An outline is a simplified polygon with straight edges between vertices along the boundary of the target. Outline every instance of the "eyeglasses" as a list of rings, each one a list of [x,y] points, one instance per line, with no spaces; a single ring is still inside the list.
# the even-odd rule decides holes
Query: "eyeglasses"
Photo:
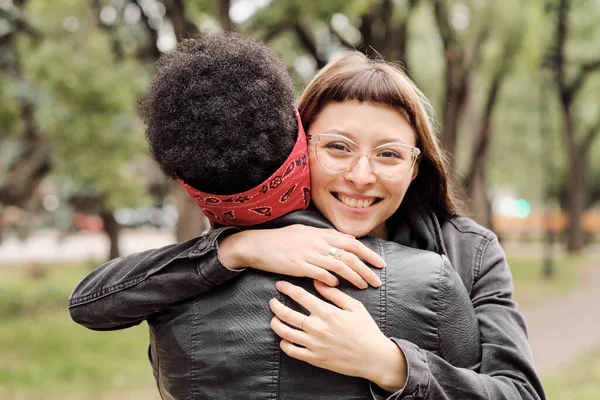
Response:
[[[338,173],[350,171],[365,154],[368,159],[373,172],[380,177],[389,180],[398,180],[404,177],[414,165],[421,152],[418,148],[401,143],[388,143],[369,150],[361,150],[358,145],[343,135],[335,134],[315,134],[307,136],[315,145],[316,158],[321,166],[328,171]]]

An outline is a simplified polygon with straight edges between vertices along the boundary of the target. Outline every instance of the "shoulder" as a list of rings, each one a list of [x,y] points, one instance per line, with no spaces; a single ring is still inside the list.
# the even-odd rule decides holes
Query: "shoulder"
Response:
[[[444,244],[447,254],[453,266],[459,274],[468,290],[471,290],[473,283],[478,279],[482,272],[483,266],[488,263],[491,254],[495,254],[502,253],[496,234],[490,230],[482,226],[470,218],[462,216],[456,216],[446,220],[441,223],[441,227]]]
[[[462,216],[454,216],[442,223],[442,230],[444,235],[453,233],[463,240],[491,240],[496,239],[496,235],[490,230],[479,224],[470,218]]]

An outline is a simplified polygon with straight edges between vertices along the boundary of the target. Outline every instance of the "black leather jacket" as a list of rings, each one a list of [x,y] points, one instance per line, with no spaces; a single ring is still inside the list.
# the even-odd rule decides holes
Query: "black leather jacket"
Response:
[[[289,358],[279,351],[276,338],[268,326],[271,316],[267,303],[269,298],[279,296],[273,284],[280,277],[248,269],[240,278],[221,284],[240,273],[228,270],[217,261],[217,237],[234,231],[227,228],[214,231],[203,237],[186,243],[111,261],[98,269],[80,283],[69,300],[73,320],[93,329],[117,329],[133,325],[147,318],[151,328],[151,353],[160,390],[164,398],[257,398],[352,398],[386,398],[389,394],[370,392],[366,382],[326,371]],[[390,398],[465,399],[543,398],[543,392],[532,365],[523,323],[511,299],[512,285],[504,257],[494,235],[464,218],[455,218],[440,228],[435,217],[412,216],[411,224],[397,230],[396,240],[447,255],[446,246],[463,253],[453,262],[461,278],[440,255],[407,248],[373,238],[364,239],[366,244],[384,256],[388,265],[382,272],[383,286],[379,289],[355,290],[346,285],[344,290],[363,302],[385,334],[393,338],[406,355],[409,367],[407,384],[402,391],[392,394]],[[320,226],[328,226],[323,220],[308,213],[295,213],[277,221],[282,224],[301,223]],[[494,242],[496,247],[491,265],[484,265],[484,254]],[[484,276],[492,285],[473,291]],[[192,297],[218,285],[222,287],[199,296]],[[303,280],[286,278],[311,289]],[[473,309],[479,322],[479,332],[475,328]],[[470,300],[464,288],[470,290]]]

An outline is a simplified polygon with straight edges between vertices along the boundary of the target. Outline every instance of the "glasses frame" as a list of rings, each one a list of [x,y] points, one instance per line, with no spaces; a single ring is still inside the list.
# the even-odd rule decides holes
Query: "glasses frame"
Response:
[[[350,166],[346,169],[339,171],[332,170],[324,166],[320,160],[317,152],[317,148],[315,146],[315,156],[320,166],[331,173],[347,173],[355,167],[359,160],[366,156],[369,162],[372,172],[380,178],[391,181],[396,181],[404,178],[413,168],[417,160],[423,153],[419,148],[398,142],[389,142],[368,150],[363,149],[357,144],[346,136],[334,133],[323,133],[319,134],[311,134],[307,135],[308,140],[313,142],[317,145],[321,138],[322,137],[331,137],[340,139],[351,143],[359,149],[362,153],[360,157],[356,157]],[[411,149],[412,159],[410,166],[402,176],[398,178],[388,178],[383,176],[376,172],[375,168],[373,166],[371,158],[371,153],[375,150],[389,146],[391,144]]]

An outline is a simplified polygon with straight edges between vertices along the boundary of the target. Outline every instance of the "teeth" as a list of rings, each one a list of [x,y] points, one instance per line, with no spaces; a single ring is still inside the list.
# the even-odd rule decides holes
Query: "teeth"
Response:
[[[375,200],[375,198],[363,199],[357,199],[349,197],[342,195],[338,195],[339,200],[341,201],[345,204],[351,207],[356,208],[365,208],[371,206]]]

